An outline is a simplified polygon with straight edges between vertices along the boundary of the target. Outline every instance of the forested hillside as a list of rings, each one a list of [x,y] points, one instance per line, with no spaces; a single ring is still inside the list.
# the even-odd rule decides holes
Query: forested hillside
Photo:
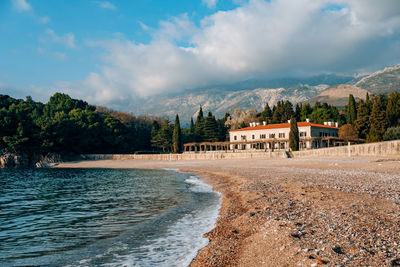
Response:
[[[55,93],[46,104],[34,101],[29,97],[24,100],[15,99],[5,95],[0,95],[0,148],[13,152],[31,154],[35,153],[44,154],[52,152],[59,153],[71,153],[75,154],[86,153],[131,153],[138,150],[150,149],[150,134],[152,122],[155,118],[151,118],[146,116],[136,117],[129,114],[111,111],[104,108],[97,108],[81,100],[73,99],[66,94]]]

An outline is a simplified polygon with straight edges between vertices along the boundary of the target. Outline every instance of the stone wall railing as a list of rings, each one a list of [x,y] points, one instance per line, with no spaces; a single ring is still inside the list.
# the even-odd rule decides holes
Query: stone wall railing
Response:
[[[361,144],[353,145],[349,146],[345,146],[326,148],[308,150],[298,151],[292,152],[293,157],[297,158],[304,157],[310,157],[317,156],[315,157],[332,156],[342,156],[346,157],[357,156],[400,156],[400,140],[395,140],[393,141],[389,141],[373,143]]]
[[[192,152],[180,154],[142,154],[138,155],[134,154],[90,154],[82,155],[83,160],[124,160],[128,159],[147,160],[169,161],[188,160],[206,160],[229,159],[236,159],[263,158],[267,159],[280,158],[287,158],[287,153],[283,151],[268,152],[262,151],[251,151],[247,152],[243,151],[237,152],[227,152],[209,151],[207,152]],[[294,158],[309,157],[340,156],[340,157],[363,156],[400,156],[400,140],[390,141],[337,147],[325,148],[297,151],[291,153]]]
[[[216,152],[211,151],[207,152],[192,153],[174,154],[138,154],[140,155],[132,154],[90,154],[82,155],[83,160],[124,160],[128,159],[147,160],[172,161],[183,160],[205,160],[228,159],[255,158],[283,158],[287,157],[286,152],[282,151],[276,152],[266,152],[262,151],[258,152]]]

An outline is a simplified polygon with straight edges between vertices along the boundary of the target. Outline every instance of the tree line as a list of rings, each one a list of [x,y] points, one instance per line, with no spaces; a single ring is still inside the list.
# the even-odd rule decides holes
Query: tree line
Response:
[[[64,154],[105,153],[130,153],[140,150],[148,150],[151,146],[151,131],[152,121],[157,118],[146,116],[136,117],[127,113],[113,111],[106,108],[93,106],[82,100],[73,99],[65,94],[55,93],[46,104],[33,101],[31,97],[27,97],[26,100],[15,99],[6,95],[0,95],[0,149],[5,149],[11,152],[33,154],[60,153]]]
[[[195,121],[191,119],[190,128],[181,128],[178,113],[173,123],[160,117],[142,116],[137,117],[127,113],[114,111],[106,108],[93,106],[82,100],[72,99],[69,95],[58,93],[54,94],[46,104],[33,101],[30,96],[24,100],[12,98],[6,95],[0,95],[0,149],[6,149],[13,152],[36,153],[44,154],[49,152],[78,154],[95,153],[173,152],[178,153],[182,151],[184,143],[193,142],[208,142],[227,141],[229,129],[234,129],[247,127],[249,122],[285,123],[289,120],[294,121],[305,121],[307,117],[312,122],[321,124],[325,121],[334,121],[342,125],[341,131],[354,138],[364,139],[368,142],[387,140],[400,139],[400,92],[393,92],[389,96],[381,95],[367,95],[365,100],[356,100],[350,94],[348,104],[340,110],[333,106],[326,103],[300,104],[293,105],[290,101],[278,101],[272,108],[267,104],[262,112],[258,112],[254,109],[243,111],[237,108],[231,115],[228,111],[223,118],[217,119],[210,111],[205,117],[201,105]]]
[[[172,124],[167,118],[161,122],[154,120],[151,131],[151,141],[153,148],[166,152],[171,152],[178,153],[182,151],[183,147],[183,143],[196,142],[209,142],[226,141],[229,128],[225,125],[226,119],[230,116],[228,112],[222,119],[216,119],[214,115],[209,111],[207,116],[204,116],[201,105],[195,122],[191,117],[190,127],[181,129],[178,114],[176,116],[174,124]]]
[[[352,94],[349,95],[348,103],[344,109],[346,125],[348,131],[359,138],[364,139],[368,142],[376,142],[386,140],[391,140],[400,139],[400,93],[396,91],[391,93],[389,96],[383,95],[370,95],[367,93],[365,101],[361,99],[356,102]]]

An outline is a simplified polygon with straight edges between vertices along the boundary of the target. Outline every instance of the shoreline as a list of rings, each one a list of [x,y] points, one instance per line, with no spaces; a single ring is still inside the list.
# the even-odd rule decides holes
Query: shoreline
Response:
[[[400,263],[400,238],[397,234],[400,230],[400,158],[378,158],[356,157],[351,159],[335,158],[315,158],[266,160],[261,159],[205,161],[187,161],[165,162],[146,160],[118,160],[90,161],[60,164],[56,167],[95,168],[176,168],[183,172],[190,172],[198,175],[200,179],[212,186],[213,190],[222,193],[222,204],[215,228],[205,235],[209,240],[209,244],[200,250],[190,266],[282,266],[305,266],[325,264],[362,265],[387,265]]]

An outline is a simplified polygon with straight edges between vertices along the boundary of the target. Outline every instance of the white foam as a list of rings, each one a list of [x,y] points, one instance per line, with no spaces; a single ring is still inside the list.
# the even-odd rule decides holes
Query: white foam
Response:
[[[209,240],[202,235],[212,230],[215,226],[221,205],[222,200],[220,192],[214,192],[218,194],[218,200],[216,204],[202,209],[193,211],[191,214],[187,214],[175,223],[169,227],[165,234],[151,241],[151,244],[139,247],[137,250],[143,253],[133,253],[128,256],[116,256],[117,261],[107,266],[161,266],[188,266],[196,256],[198,251],[207,245]],[[193,186],[190,188],[195,192],[213,192],[211,186],[201,181],[196,176],[192,176],[185,181]]]
[[[205,183],[199,179],[195,176],[190,176],[190,178],[186,179],[185,182],[190,184],[192,185],[190,189],[194,192],[205,192],[203,193],[213,192],[212,187],[211,185]]]

